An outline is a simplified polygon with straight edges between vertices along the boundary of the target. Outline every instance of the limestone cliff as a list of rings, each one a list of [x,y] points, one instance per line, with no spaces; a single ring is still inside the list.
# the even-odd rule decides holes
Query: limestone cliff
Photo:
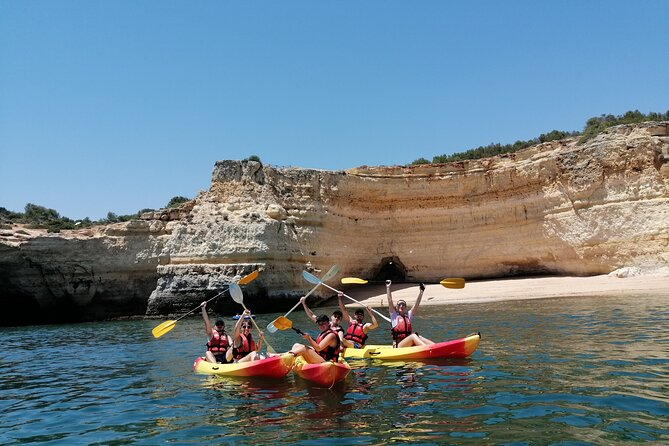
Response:
[[[98,234],[87,242],[56,236],[30,238],[24,241],[0,244],[0,300],[32,297],[40,304],[67,291],[68,299],[118,299],[127,305],[131,293],[136,293],[137,306],[124,307],[124,311],[157,314],[182,311],[215,294],[229,278],[262,267],[263,274],[246,289],[248,299],[266,303],[301,293],[311,287],[300,277],[304,268],[318,272],[338,263],[341,275],[404,281],[435,281],[447,276],[482,278],[532,274],[588,275],[606,273],[628,266],[647,273],[666,271],[669,259],[669,122],[614,127],[583,145],[572,139],[545,143],[511,155],[448,164],[395,167],[362,167],[345,171],[332,171],[266,167],[256,162],[222,161],[215,164],[211,187],[179,210],[146,215],[144,220]],[[84,276],[99,281],[102,273],[105,293],[86,285],[86,294],[73,285]],[[230,299],[220,300],[218,311],[235,311]],[[133,233],[133,224],[145,228]],[[129,285],[135,278],[142,285]]]

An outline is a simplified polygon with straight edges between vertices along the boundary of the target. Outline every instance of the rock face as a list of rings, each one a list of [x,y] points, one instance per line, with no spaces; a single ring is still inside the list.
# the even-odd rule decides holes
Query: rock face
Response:
[[[279,169],[251,161],[223,161],[215,163],[211,187],[179,210],[144,216],[146,220],[108,229],[84,241],[81,236],[47,236],[0,243],[0,300],[15,302],[35,302],[35,307],[64,298],[83,308],[81,314],[96,316],[104,312],[161,314],[181,312],[216,294],[234,275],[245,275],[260,267],[264,272],[245,289],[245,296],[256,305],[272,303],[273,309],[284,298],[297,296],[312,286],[300,277],[304,268],[317,274],[338,263],[341,276],[400,281],[437,281],[445,277],[486,278],[536,274],[593,275],[625,268],[646,273],[665,272],[669,261],[669,122],[614,127],[583,145],[572,139],[545,143],[511,155],[448,164],[395,167],[362,167],[345,171]],[[239,307],[229,299],[217,299],[219,311],[239,311]]]

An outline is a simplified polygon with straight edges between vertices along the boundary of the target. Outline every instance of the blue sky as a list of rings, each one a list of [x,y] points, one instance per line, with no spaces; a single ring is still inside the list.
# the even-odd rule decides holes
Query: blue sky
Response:
[[[669,2],[663,0],[632,2],[600,1],[338,1],[25,1],[1,0],[0,5],[0,206],[20,212],[28,202],[52,208],[69,218],[104,218],[108,212],[127,215],[144,208],[160,208],[176,195],[191,197],[208,188],[215,161],[258,155],[265,164],[334,170],[359,166],[408,164],[417,158],[457,152],[483,145],[529,139],[551,130],[581,130],[587,118],[633,110],[663,112],[669,110]]]

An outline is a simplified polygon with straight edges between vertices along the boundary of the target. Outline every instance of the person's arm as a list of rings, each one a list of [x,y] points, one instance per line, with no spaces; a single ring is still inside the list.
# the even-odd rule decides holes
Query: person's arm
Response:
[[[370,330],[372,330],[378,328],[378,322],[373,313],[370,306],[366,306],[367,311],[372,321],[371,323],[366,323],[364,327],[363,328],[363,332],[366,333]]]
[[[422,283],[420,283],[419,288],[419,293],[416,301],[411,310],[412,316],[413,317],[416,313],[420,304],[425,288],[425,285]]]
[[[258,341],[256,344],[256,352],[260,351],[262,343],[264,338],[264,334],[263,331],[259,331],[259,334]]]
[[[353,322],[354,321],[347,312],[346,308],[342,300],[343,294],[342,292],[338,292],[338,303],[344,319],[348,321],[349,324]]]
[[[205,325],[205,330],[208,337],[210,339],[212,335],[212,331],[213,329],[210,322],[207,312],[206,305],[206,301],[201,303],[202,313],[203,320]]]
[[[391,280],[386,280],[386,291],[387,289],[388,304],[389,312],[392,316],[392,314],[395,310],[394,304],[393,304],[391,292],[390,290]]]
[[[317,343],[310,335],[306,334],[303,337],[308,340],[310,344],[314,349],[315,351],[319,352],[325,349],[330,346],[334,347],[333,343],[336,343],[336,337],[337,335],[333,333],[329,333],[320,343]]]
[[[233,341],[229,335],[226,335],[228,339],[228,348],[226,351],[226,361],[229,363],[233,361],[233,345],[232,343]]]
[[[315,323],[317,320],[317,316],[310,310],[306,304],[306,296],[302,296],[300,300],[304,308],[306,315]]]
[[[241,344],[241,325],[247,312],[245,310],[244,312],[239,318],[235,324],[233,332],[233,337],[234,345],[236,346],[240,346]]]

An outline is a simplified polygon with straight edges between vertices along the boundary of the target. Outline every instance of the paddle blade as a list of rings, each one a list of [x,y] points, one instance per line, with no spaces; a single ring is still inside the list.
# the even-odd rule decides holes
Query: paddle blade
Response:
[[[232,298],[236,303],[244,305],[243,304],[243,293],[239,285],[235,283],[231,283],[229,286],[229,291]]]
[[[242,277],[237,283],[240,285],[244,285],[252,281],[257,278],[259,274],[258,270],[256,270],[246,276]]]
[[[441,285],[447,288],[456,289],[460,289],[465,287],[465,279],[463,278],[448,278],[440,281]]]
[[[346,277],[341,279],[341,283],[344,284],[366,284],[369,282],[368,281],[363,279],[352,277]]]
[[[279,316],[273,323],[274,326],[279,330],[284,330],[292,328],[292,321],[284,316]]]
[[[266,327],[266,330],[270,332],[271,333],[275,333],[279,330],[278,329],[274,324],[275,321],[271,321]]]
[[[318,284],[322,281],[319,278],[312,274],[306,271],[303,271],[303,278],[307,281],[313,284]]]
[[[333,277],[338,273],[339,269],[338,265],[335,264],[324,274],[321,280],[323,282],[327,281]]]
[[[176,324],[176,320],[168,320],[164,322],[155,327],[152,331],[153,337],[158,338],[162,336],[168,332],[173,329]]]

